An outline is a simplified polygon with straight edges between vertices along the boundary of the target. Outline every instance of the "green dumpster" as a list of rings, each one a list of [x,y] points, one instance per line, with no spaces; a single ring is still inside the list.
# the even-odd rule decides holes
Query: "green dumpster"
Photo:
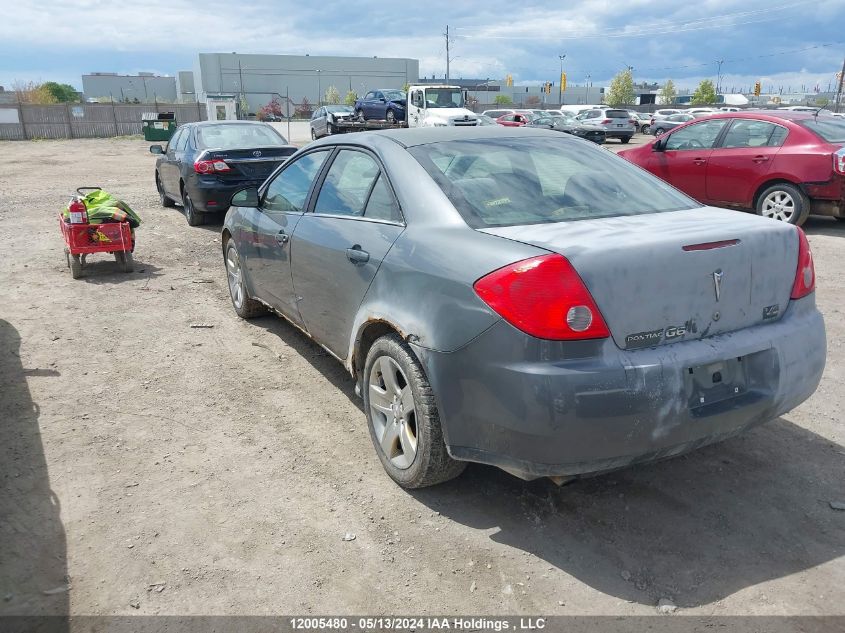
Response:
[[[169,141],[175,132],[178,124],[175,118],[175,112],[159,112],[157,113],[144,113],[142,116],[142,128],[145,141]]]

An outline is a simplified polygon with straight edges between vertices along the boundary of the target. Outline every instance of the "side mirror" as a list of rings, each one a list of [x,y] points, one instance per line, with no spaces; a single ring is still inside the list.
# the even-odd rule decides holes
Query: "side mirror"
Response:
[[[386,100],[383,96],[379,101],[383,103],[386,103]]]
[[[159,144],[155,144],[157,145],[152,145],[149,147],[149,151],[153,154],[157,154],[158,155],[164,154],[164,150],[163,147]]]
[[[252,186],[238,191],[232,196],[231,203],[232,206],[243,207],[257,207],[259,204],[258,190]]]
[[[657,152],[664,152],[666,143],[668,137],[667,137],[656,140],[652,145],[652,151]]]

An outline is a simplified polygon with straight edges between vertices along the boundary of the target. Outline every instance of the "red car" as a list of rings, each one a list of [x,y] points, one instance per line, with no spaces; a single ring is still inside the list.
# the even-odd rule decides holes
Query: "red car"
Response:
[[[655,174],[702,203],[709,205],[752,209],[761,215],[800,225],[810,213],[833,216],[845,221],[845,119],[803,112],[760,112],[717,114],[679,126],[646,145],[618,152],[621,156]]]
[[[496,123],[503,126],[512,127],[520,127],[525,125],[531,120],[527,114],[519,113],[511,113],[500,116],[496,119]]]

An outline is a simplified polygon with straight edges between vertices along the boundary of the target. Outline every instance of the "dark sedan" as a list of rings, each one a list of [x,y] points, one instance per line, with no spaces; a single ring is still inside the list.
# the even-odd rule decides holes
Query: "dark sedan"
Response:
[[[188,224],[192,226],[203,224],[208,214],[222,214],[229,208],[232,194],[245,186],[257,186],[297,149],[286,141],[272,126],[262,123],[240,121],[191,123],[180,126],[165,148],[160,145],[151,145],[150,152],[160,155],[155,165],[155,182],[162,206],[171,208],[175,202],[181,203]]]
[[[368,120],[384,120],[391,122],[404,121],[406,117],[406,109],[407,99],[405,91],[393,89],[382,89],[368,92],[365,96],[356,100],[354,108],[356,117],[361,121]]]
[[[240,318],[256,317],[269,309],[283,315],[343,363],[357,385],[377,455],[389,476],[405,488],[431,485],[459,475],[467,461],[493,464],[524,478],[577,476],[681,454],[773,419],[808,399],[820,381],[826,354],[824,323],[815,303],[813,263],[807,240],[797,227],[723,209],[706,208],[649,173],[596,146],[555,131],[472,126],[396,130],[332,136],[310,143],[259,187],[236,193],[222,231],[222,254],[233,306]]]
[[[562,116],[543,116],[528,123],[525,127],[536,128],[549,129],[567,133],[601,144],[606,143],[606,133],[604,128],[587,124],[582,124],[573,117],[569,118]]]

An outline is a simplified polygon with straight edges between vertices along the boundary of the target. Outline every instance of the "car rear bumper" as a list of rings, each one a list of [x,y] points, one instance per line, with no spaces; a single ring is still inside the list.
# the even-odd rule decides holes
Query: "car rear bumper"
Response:
[[[222,183],[215,176],[207,177],[200,176],[187,182],[186,187],[194,204],[194,208],[198,211],[206,213],[223,213],[230,207],[232,197],[238,190],[248,187],[258,187],[263,183],[263,179],[244,180],[228,183]]]
[[[779,322],[759,325],[739,332],[641,350],[623,351],[610,340],[562,343],[532,339],[501,320],[462,349],[448,354],[417,348],[435,393],[450,455],[458,459],[496,465],[524,478],[579,475],[600,472],[675,455],[725,438],[786,413],[809,397],[816,389],[824,369],[826,352],[824,324],[813,295],[791,303]],[[700,368],[715,371],[716,364],[738,360],[745,377],[741,390],[700,391],[690,370],[701,377]]]

